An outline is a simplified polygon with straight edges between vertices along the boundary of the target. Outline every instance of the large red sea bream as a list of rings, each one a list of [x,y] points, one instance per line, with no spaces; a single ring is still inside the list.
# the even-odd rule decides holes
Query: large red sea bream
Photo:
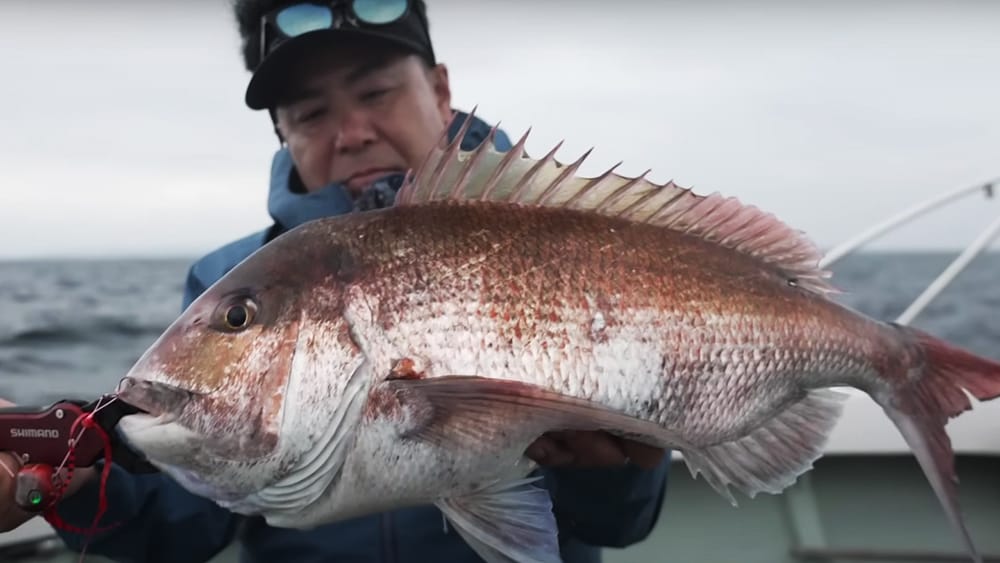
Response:
[[[185,487],[239,513],[263,515],[274,526],[305,527],[408,505],[434,504],[484,559],[491,562],[559,561],[557,533],[547,493],[533,486],[524,450],[539,434],[558,429],[599,429],[681,451],[686,465],[725,497],[781,492],[813,465],[840,413],[843,395],[830,388],[847,386],[862,390],[881,406],[908,442],[973,560],[979,560],[959,512],[947,420],[970,408],[969,394],[982,401],[1000,396],[1000,366],[917,330],[868,318],[833,301],[814,245],[773,216],[729,198],[607,173],[594,179],[576,176],[578,165],[526,157],[523,137],[511,151],[499,154],[489,141],[470,153],[453,144],[438,148],[407,182],[392,208],[313,221],[279,237],[244,261],[196,300],[142,357],[123,383],[120,398],[148,412],[121,420],[126,439]]]

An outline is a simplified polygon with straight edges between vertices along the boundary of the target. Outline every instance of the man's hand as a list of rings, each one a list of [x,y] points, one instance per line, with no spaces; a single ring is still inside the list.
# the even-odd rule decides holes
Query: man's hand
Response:
[[[22,510],[15,502],[15,489],[16,483],[14,477],[21,467],[21,462],[14,454],[7,452],[0,452],[0,533],[12,530],[31,519],[35,515]],[[68,496],[74,493],[85,483],[96,475],[94,468],[79,468],[73,473],[73,478],[64,496]],[[0,398],[0,408],[14,406],[11,402]]]
[[[11,453],[5,452],[0,452],[0,533],[12,530],[31,518],[31,515],[21,510],[14,502],[14,495],[15,481],[12,474],[16,474],[21,466],[19,459]],[[0,399],[0,408],[14,406],[12,402]]]
[[[603,432],[579,431],[549,432],[530,445],[525,455],[542,465],[556,467],[604,467],[623,466],[629,462],[645,469],[654,469],[662,460],[667,450],[619,438]]]

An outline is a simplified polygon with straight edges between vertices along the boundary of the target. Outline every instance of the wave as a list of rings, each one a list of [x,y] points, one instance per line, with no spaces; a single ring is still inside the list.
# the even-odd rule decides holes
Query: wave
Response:
[[[164,323],[153,324],[125,318],[98,318],[89,320],[63,324],[51,324],[44,326],[27,327],[5,335],[0,335],[0,346],[33,346],[42,345],[91,343],[123,338],[138,338],[143,337],[154,338],[163,332],[168,325]]]

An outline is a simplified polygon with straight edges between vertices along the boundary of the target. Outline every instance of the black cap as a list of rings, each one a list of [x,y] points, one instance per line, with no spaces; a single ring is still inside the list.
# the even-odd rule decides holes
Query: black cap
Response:
[[[435,58],[428,30],[426,15],[423,9],[423,2],[411,0],[405,14],[398,20],[389,24],[356,27],[347,23],[338,28],[314,30],[288,39],[276,37],[269,42],[277,47],[268,46],[268,50],[254,71],[245,93],[245,103],[252,109],[265,109],[274,105],[286,80],[288,72],[295,67],[295,63],[310,53],[336,45],[382,41],[416,53],[433,65]]]

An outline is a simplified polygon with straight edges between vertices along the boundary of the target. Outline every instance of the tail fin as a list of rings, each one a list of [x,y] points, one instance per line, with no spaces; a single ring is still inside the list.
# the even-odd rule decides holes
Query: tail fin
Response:
[[[917,329],[895,325],[922,354],[924,361],[916,378],[908,377],[905,384],[893,390],[892,395],[882,406],[912,449],[922,469],[944,509],[950,522],[960,535],[966,548],[977,563],[982,560],[973,543],[960,512],[957,497],[957,478],[954,468],[954,453],[945,426],[949,420],[972,408],[967,392],[980,401],[990,400],[1000,396],[1000,363],[973,354]]]

